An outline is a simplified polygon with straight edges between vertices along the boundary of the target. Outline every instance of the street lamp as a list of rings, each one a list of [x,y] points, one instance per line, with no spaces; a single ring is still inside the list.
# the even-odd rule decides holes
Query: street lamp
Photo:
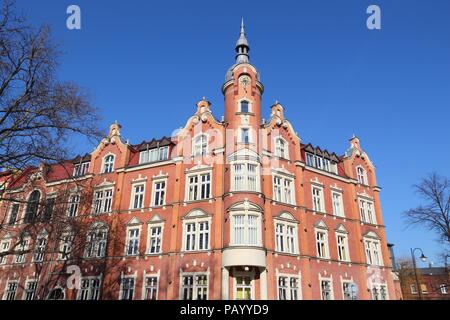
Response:
[[[417,250],[420,250],[421,256],[419,257],[422,262],[425,262],[427,259],[422,250],[423,249],[417,248],[413,249],[411,249],[411,255],[413,263],[415,278],[417,288],[419,295],[419,299],[421,300],[423,299],[422,294],[421,288],[418,279],[417,270],[416,266],[415,253]]]

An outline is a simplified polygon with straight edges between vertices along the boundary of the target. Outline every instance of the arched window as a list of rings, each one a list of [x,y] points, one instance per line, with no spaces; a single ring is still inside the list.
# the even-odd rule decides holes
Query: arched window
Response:
[[[357,178],[359,183],[364,185],[368,185],[367,180],[367,176],[366,171],[363,167],[359,166],[358,168],[357,166]]]
[[[275,139],[275,156],[287,159],[288,157],[288,147],[286,142],[283,138],[279,137]]]
[[[85,250],[85,258],[99,258],[104,257],[106,253],[106,249],[108,232],[108,228],[105,224],[101,223],[97,223],[92,225],[92,226],[88,232],[87,237],[87,242]]]
[[[25,223],[29,223],[34,221],[37,215],[39,206],[39,203],[41,195],[39,191],[38,190],[34,190],[30,195],[28,200],[24,221]]]
[[[114,155],[109,155],[105,157],[104,162],[103,169],[103,173],[109,173],[113,172],[114,168],[114,162],[115,158]]]
[[[208,150],[208,136],[205,134],[200,134],[193,138],[193,156],[203,156],[207,154]]]

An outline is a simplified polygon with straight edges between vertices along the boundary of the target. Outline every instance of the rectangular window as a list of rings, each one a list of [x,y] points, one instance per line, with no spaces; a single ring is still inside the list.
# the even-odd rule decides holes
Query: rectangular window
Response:
[[[35,298],[37,286],[37,281],[27,281],[25,286],[24,295],[24,300],[29,301],[34,300]]]
[[[192,201],[208,199],[211,197],[211,176],[209,172],[204,174],[194,175],[188,177],[188,201]]]
[[[167,160],[169,157],[169,147],[168,146],[146,150],[140,152],[140,155],[139,164],[152,163],[154,162]]]
[[[204,134],[201,134],[194,138],[193,147],[193,155],[196,156],[204,156],[207,154],[208,150],[208,136]]]
[[[321,296],[322,300],[332,300],[332,294],[331,281],[327,280],[322,280],[321,283]]]
[[[294,254],[296,253],[297,229],[295,226],[289,224],[283,223],[277,223],[275,229],[276,246],[276,250],[280,252],[284,252]]]
[[[349,282],[343,282],[343,290],[344,300],[357,300],[357,288],[355,283]]]
[[[19,204],[15,203],[13,204],[12,204],[10,212],[8,224],[10,225],[14,225],[17,221],[18,214],[20,206]]]
[[[306,163],[308,166],[315,167],[315,162],[314,155],[309,153],[306,153]]]
[[[153,200],[152,205],[155,206],[163,206],[165,203],[165,197],[166,181],[164,180],[165,181],[160,181],[154,182],[153,187]]]
[[[252,278],[249,276],[237,276],[236,279],[236,300],[252,300]]]
[[[360,198],[359,202],[361,221],[364,222],[372,224],[376,224],[375,214],[374,213],[373,206],[373,202],[367,200],[361,199]]]
[[[328,258],[328,244],[327,233],[324,231],[316,231],[316,238],[317,256],[320,258]]]
[[[76,177],[83,176],[87,174],[89,169],[89,162],[83,162],[85,163],[77,164],[74,167],[74,171],[73,175]]]
[[[72,241],[73,236],[70,234],[63,234],[61,238],[59,250],[60,250],[59,255],[59,259],[62,260],[67,260],[70,258],[72,249]]]
[[[193,275],[186,275],[182,276],[182,285],[181,290],[182,296],[182,300],[207,300],[208,296],[208,276],[205,274],[195,274]]]
[[[132,205],[131,209],[139,209],[143,208],[144,200],[145,185],[143,184],[133,185]]]
[[[366,239],[365,242],[366,259],[368,264],[373,265],[382,265],[381,255],[380,250],[380,242],[377,240],[372,240]]]
[[[80,201],[80,195],[71,195],[69,198],[68,210],[67,215],[68,213],[68,217],[72,218],[76,216],[77,214],[78,209]]]
[[[290,179],[285,177],[275,176],[274,174],[273,179],[273,197],[275,201],[281,202],[289,204],[294,204],[295,202],[293,194],[294,190],[293,189],[293,180]]]
[[[299,282],[298,277],[279,276],[278,279],[278,296],[279,300],[299,300]]]
[[[205,250],[209,249],[209,221],[197,221],[195,222],[190,222],[185,224],[185,250],[188,251]]]
[[[441,293],[442,294],[448,294],[448,285],[444,284],[442,284],[439,286]]]
[[[17,292],[18,284],[17,280],[13,282],[8,282],[6,287],[5,298],[3,299],[8,300],[15,300]]]
[[[284,225],[282,224],[277,224],[276,227],[276,245],[277,251],[283,252],[284,250]]]
[[[52,217],[55,204],[56,200],[56,198],[49,198],[47,199],[46,200],[43,215],[42,220],[45,221],[50,221],[51,217]]]
[[[338,259],[342,261],[348,261],[348,243],[347,236],[345,235],[337,235],[337,243],[338,255]]]
[[[240,112],[244,113],[248,113],[249,111],[249,103],[246,101],[241,101],[240,104]]]
[[[144,299],[147,300],[157,300],[158,284],[158,277],[152,276],[147,276],[145,279],[145,294]]]
[[[4,253],[9,251],[11,241],[9,240],[5,240],[0,243],[0,253]],[[2,265],[6,263],[7,257],[9,255],[3,255],[5,256],[0,256],[0,265]]]
[[[150,237],[149,254],[154,254],[161,253],[162,235],[162,226],[152,226],[149,231]]]
[[[259,245],[260,233],[259,217],[257,215],[247,214],[248,215],[240,214],[234,214],[232,217],[232,230],[234,234],[233,238],[234,240],[234,245],[242,245],[257,246]]]
[[[106,189],[104,190],[100,190],[95,192],[94,199],[94,213],[98,214],[101,213],[107,213],[111,212],[112,206],[112,196],[113,190],[111,189]]]
[[[324,212],[323,199],[323,189],[318,187],[314,187],[312,188],[313,202],[313,210],[319,212]]]
[[[26,252],[28,250],[29,244],[29,239],[22,239],[20,243],[17,247],[18,248],[17,251],[20,252],[16,254],[15,257],[15,263],[24,263],[26,260],[27,255]]]
[[[246,144],[251,142],[250,139],[250,129],[248,128],[241,128],[240,131],[240,141],[238,142],[245,143],[247,143]]]
[[[81,281],[81,285],[79,297],[79,300],[99,300],[100,296],[100,282],[101,284],[100,278],[82,278]]]
[[[128,231],[128,240],[126,254],[129,255],[135,255],[139,254],[139,247],[140,233],[140,229],[138,228],[129,228]]]
[[[259,185],[258,166],[255,164],[245,163],[233,164],[233,191],[259,191]]]
[[[428,292],[426,284],[420,284],[420,287],[423,294],[428,294]]]
[[[332,192],[333,213],[333,214],[337,216],[342,217],[344,216],[343,207],[342,194],[337,192]]]
[[[44,259],[45,251],[47,243],[47,238],[45,237],[41,237],[37,239],[35,246],[35,251],[34,256],[33,258],[34,262],[42,262]]]
[[[122,293],[121,300],[133,300],[134,296],[135,286],[135,279],[132,277],[126,277],[122,279]]]
[[[418,293],[417,288],[415,284],[411,284],[410,287],[411,294],[416,294]]]

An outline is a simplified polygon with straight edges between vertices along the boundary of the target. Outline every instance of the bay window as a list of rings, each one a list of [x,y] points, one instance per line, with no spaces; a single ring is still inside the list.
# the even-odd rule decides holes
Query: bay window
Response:
[[[232,191],[260,191],[260,182],[259,165],[256,163],[235,163],[231,165],[232,167]]]
[[[232,233],[232,237],[231,237],[233,245],[238,245],[257,246],[261,245],[261,218],[259,214],[247,212],[249,213],[241,212],[243,213],[233,213],[231,217],[232,228],[231,229]]]

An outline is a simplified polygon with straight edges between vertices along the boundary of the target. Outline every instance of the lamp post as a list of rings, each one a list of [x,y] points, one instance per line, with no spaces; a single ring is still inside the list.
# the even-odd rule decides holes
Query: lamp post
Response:
[[[421,300],[423,299],[422,294],[422,293],[418,278],[417,271],[416,263],[415,258],[415,252],[418,250],[420,250],[421,255],[420,257],[421,261],[425,262],[427,259],[422,250],[423,249],[417,248],[413,248],[415,249],[411,249],[411,256],[412,258],[414,271],[416,284],[419,295],[419,299]]]

